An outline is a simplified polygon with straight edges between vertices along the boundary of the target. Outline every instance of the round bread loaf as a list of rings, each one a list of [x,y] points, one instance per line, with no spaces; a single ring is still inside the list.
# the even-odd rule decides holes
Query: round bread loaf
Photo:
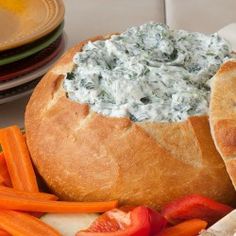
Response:
[[[25,122],[27,142],[34,164],[52,191],[56,193],[61,199],[77,201],[100,201],[118,199],[121,204],[136,205],[144,204],[158,209],[171,200],[187,194],[201,194],[225,203],[233,203],[235,199],[235,192],[222,160],[214,145],[210,132],[207,116],[198,116],[190,117],[184,122],[134,122],[127,118],[112,118],[93,112],[87,104],[79,104],[68,99],[62,85],[65,73],[72,71],[73,67],[72,59],[76,52],[81,51],[83,47],[88,41],[84,41],[68,51],[50,71],[43,78],[36,88],[27,106],[25,117]],[[92,41],[101,39],[105,37],[95,37]]]

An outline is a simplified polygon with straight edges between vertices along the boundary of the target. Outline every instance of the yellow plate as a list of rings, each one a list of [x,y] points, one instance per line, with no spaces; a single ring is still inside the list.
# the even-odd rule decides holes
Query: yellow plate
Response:
[[[62,0],[0,0],[0,51],[10,49],[29,43],[42,37],[46,35],[52,31],[63,21],[64,15],[64,5]]]

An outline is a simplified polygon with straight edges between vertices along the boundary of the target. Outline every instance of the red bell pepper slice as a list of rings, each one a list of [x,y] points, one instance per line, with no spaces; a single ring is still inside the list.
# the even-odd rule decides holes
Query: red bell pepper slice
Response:
[[[169,222],[172,224],[177,224],[183,222],[183,221],[192,219],[197,218],[208,222],[209,226],[210,225],[214,223],[226,215],[231,211],[233,210],[233,208],[229,206],[215,201],[209,198],[198,195],[189,195],[174,201],[165,206],[161,213],[167,220]]]
[[[116,209],[109,211],[105,213],[96,220],[87,230],[78,232],[75,236],[148,236],[153,235],[162,230],[165,226],[167,222],[159,213],[149,208],[143,206],[139,206],[128,212]]]
[[[149,214],[150,226],[151,224],[150,231],[150,236],[155,235],[160,232],[165,228],[167,224],[167,220],[158,212],[150,208],[148,208]]]

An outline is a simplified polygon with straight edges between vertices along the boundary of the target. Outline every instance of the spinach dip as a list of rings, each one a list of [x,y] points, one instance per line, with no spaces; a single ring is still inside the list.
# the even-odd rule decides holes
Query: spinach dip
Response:
[[[209,81],[219,68],[223,62],[232,57],[231,49],[228,43],[216,34],[206,35],[199,33],[192,33],[181,30],[172,30],[166,25],[154,23],[148,23],[140,26],[129,28],[127,31],[119,35],[113,35],[110,39],[102,41],[90,42],[84,46],[82,52],[78,52],[73,59],[75,66],[72,72],[66,75],[63,85],[69,99],[81,103],[87,103],[93,111],[97,112],[106,116],[117,117],[129,117],[134,121],[153,121],[170,122],[183,121],[189,116],[196,115],[207,114],[209,101],[210,88]]]

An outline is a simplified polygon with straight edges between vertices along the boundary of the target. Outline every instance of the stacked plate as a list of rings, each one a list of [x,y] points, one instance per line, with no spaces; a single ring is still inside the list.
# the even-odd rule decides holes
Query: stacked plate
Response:
[[[11,101],[25,95],[31,93],[33,89],[42,77],[57,60],[61,56],[64,51],[66,40],[63,32],[64,6],[61,0],[0,0],[0,78],[0,104]]]

